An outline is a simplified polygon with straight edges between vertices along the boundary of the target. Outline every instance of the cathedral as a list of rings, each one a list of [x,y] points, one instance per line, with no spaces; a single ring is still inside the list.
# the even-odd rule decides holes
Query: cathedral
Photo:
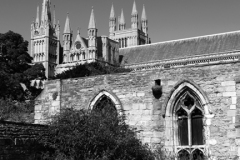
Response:
[[[148,36],[148,22],[145,9],[145,6],[143,6],[142,16],[139,24],[138,12],[134,1],[133,5],[131,23],[131,28],[126,28],[125,17],[122,9],[121,15],[118,19],[118,23],[116,18],[113,4],[110,12],[109,23],[109,37],[105,36],[98,36],[98,31],[96,24],[94,13],[94,9],[92,7],[88,28],[88,37],[85,38],[81,36],[80,29],[74,36],[70,24],[70,20],[69,15],[67,15],[63,35],[63,42],[61,45],[60,32],[60,24],[56,22],[55,11],[52,14],[50,0],[43,0],[41,18],[39,16],[39,6],[37,9],[37,13],[36,20],[31,25],[31,55],[33,58],[33,63],[42,63],[46,70],[46,77],[49,79],[54,76],[79,64],[89,63],[98,61],[115,66],[120,66],[119,57],[119,49],[139,45],[149,44],[150,40]]]
[[[32,25],[31,56],[34,57],[34,63],[43,63],[46,69],[46,75],[50,77],[77,64],[99,61],[106,63],[131,69],[129,73],[110,74],[61,80],[49,80],[45,83],[44,90],[36,99],[34,120],[36,124],[44,124],[50,120],[52,116],[67,108],[94,110],[101,104],[112,107],[121,115],[125,115],[127,124],[137,129],[139,138],[153,149],[161,148],[162,153],[169,158],[176,160],[237,160],[240,156],[240,31],[235,31],[155,43],[151,43],[148,34],[148,27],[145,7],[143,7],[141,21],[138,25],[138,13],[134,2],[132,13],[132,25],[130,29],[125,29],[125,21],[123,11],[117,23],[113,6],[110,11],[109,28],[110,32],[109,37],[98,37],[94,16],[94,9],[91,13],[87,38],[83,38],[78,30],[75,41],[72,41],[72,33],[68,16],[63,35],[63,45],[61,49],[59,26],[55,20],[55,15],[51,16],[49,1],[44,0],[41,21],[38,17],[39,13],[39,8],[36,21]]]

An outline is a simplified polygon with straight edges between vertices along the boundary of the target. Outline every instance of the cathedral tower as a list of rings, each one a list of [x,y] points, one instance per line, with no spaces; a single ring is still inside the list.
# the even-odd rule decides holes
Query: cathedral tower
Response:
[[[63,34],[63,61],[64,63],[69,62],[69,54],[72,44],[72,32],[70,26],[69,14],[68,16],[67,14],[66,23],[65,21],[65,26]]]
[[[88,42],[89,46],[89,53],[88,58],[93,60],[97,59],[97,31],[95,19],[94,13],[94,9],[92,7],[91,16],[90,14],[90,19],[88,29],[88,35],[89,41],[88,39],[89,44]]]
[[[54,24],[56,23],[55,18],[55,12],[53,18],[52,17],[50,0],[43,0],[41,17],[40,21],[39,14],[39,7],[37,7],[37,12],[36,21],[31,24],[31,55],[33,58],[33,63],[41,63],[44,65],[45,69],[45,74],[47,78],[50,78],[54,76],[54,71],[57,64],[59,64],[59,60],[60,44],[59,38],[60,34],[60,28],[59,24]]]
[[[123,10],[121,11],[121,15],[122,16],[118,17],[118,30],[115,28],[116,20],[113,6],[112,6],[110,14],[110,33],[109,35],[110,39],[114,40],[119,42],[120,48],[122,48],[140,45],[149,44],[150,42],[149,38],[148,37],[148,23],[146,15],[145,6],[143,6],[143,10],[141,20],[141,24],[140,22],[141,27],[140,28],[139,23],[137,7],[135,0],[134,0],[132,9],[131,18],[131,28],[126,28],[125,18],[124,15]]]

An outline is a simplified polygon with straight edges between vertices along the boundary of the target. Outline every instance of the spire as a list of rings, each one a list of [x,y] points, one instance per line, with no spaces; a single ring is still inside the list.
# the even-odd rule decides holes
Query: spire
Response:
[[[36,22],[39,26],[39,5],[37,8],[36,21]]]
[[[44,22],[45,16],[45,8],[46,4],[45,0],[43,0],[42,8],[41,21]]]
[[[80,36],[80,28],[78,26],[78,30],[77,32]]]
[[[132,12],[132,15],[138,14],[136,7],[136,3],[135,0],[134,0]]]
[[[145,9],[145,5],[143,5],[143,8],[141,20],[147,20],[146,12]]]
[[[64,33],[65,34],[70,34],[71,33],[70,22],[69,17],[69,13],[67,13],[67,16],[65,24]]]
[[[121,13],[120,24],[125,24],[125,20],[123,10],[122,8]]]
[[[116,18],[115,17],[115,13],[113,3],[112,5],[110,15],[110,19]]]
[[[55,9],[55,5],[54,5],[53,18],[53,23],[54,27],[56,24],[56,20]]]
[[[95,18],[94,15],[94,10],[92,6],[92,11],[91,12],[89,24],[88,29],[96,28]]]
[[[50,2],[51,4],[50,0],[43,0],[42,8],[41,21],[44,22],[45,20],[50,21],[51,21],[51,13]]]

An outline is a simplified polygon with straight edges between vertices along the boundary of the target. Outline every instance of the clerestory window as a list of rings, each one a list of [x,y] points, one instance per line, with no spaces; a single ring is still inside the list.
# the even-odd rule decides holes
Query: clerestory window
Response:
[[[175,113],[177,124],[176,122],[177,128],[176,126],[177,138],[177,149],[178,153],[177,154],[178,160],[204,160],[204,135],[204,131],[203,118],[204,112],[200,103],[190,92],[186,91],[179,99],[176,103],[175,109]]]

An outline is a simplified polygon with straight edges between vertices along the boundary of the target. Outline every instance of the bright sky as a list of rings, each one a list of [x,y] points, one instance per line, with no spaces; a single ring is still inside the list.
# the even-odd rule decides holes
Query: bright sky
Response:
[[[240,30],[240,0],[136,0],[137,8],[140,18],[141,16],[143,3],[145,4],[147,16],[149,21],[149,35],[154,43],[155,42],[186,38],[191,37],[212,34],[231,31]],[[77,28],[80,27],[82,36],[87,37],[87,29],[92,6],[94,7],[95,17],[98,30],[98,35],[109,35],[109,16],[112,3],[114,4],[116,15],[120,15],[121,10],[123,7],[127,28],[130,28],[131,13],[133,2],[133,0],[51,0],[52,4],[56,6],[56,18],[60,20],[61,30],[61,35],[64,28],[67,12],[69,12],[71,26],[74,32],[74,39],[77,32]],[[23,35],[24,39],[30,41],[30,26],[36,15],[37,6],[40,6],[41,11],[42,0],[1,0],[0,11],[0,33],[8,32],[8,29]]]

